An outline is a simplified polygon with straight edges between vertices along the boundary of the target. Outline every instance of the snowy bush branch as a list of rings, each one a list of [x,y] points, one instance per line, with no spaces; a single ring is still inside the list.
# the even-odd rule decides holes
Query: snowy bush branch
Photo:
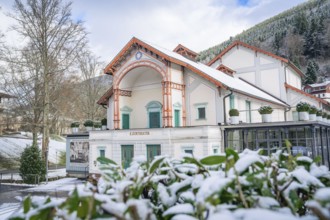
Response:
[[[36,201],[29,197],[24,200],[24,210],[10,219],[40,218],[55,219],[96,219],[100,218],[119,219],[223,219],[243,220],[248,219],[330,219],[330,187],[330,173],[327,167],[318,165],[312,159],[302,156],[293,156],[282,151],[278,151],[270,156],[263,156],[261,151],[254,151],[246,150],[239,154],[228,148],[225,155],[214,155],[199,159],[187,156],[180,159],[175,159],[164,156],[159,156],[149,164],[144,158],[136,158],[128,169],[124,170],[110,159],[100,158],[102,175],[100,179],[74,190],[66,200],[56,200],[48,198],[43,201]]]

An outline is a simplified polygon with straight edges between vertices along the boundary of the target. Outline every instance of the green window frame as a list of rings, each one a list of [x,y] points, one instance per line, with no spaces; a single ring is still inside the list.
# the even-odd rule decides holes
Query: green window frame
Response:
[[[208,103],[196,103],[195,105],[194,103],[195,110],[196,108],[196,113],[197,115],[196,114],[197,119],[195,120],[207,120],[206,115],[207,114],[206,109]]]
[[[130,115],[133,110],[133,109],[127,106],[125,106],[120,109],[121,113],[121,121],[122,129],[130,129],[130,117],[131,119]]]
[[[125,169],[129,167],[134,157],[134,145],[121,145],[121,153],[122,157],[121,155],[122,161],[122,167]]]
[[[122,129],[129,129],[130,127],[130,114],[126,113],[123,113],[122,116]]]
[[[148,121],[148,128],[158,128],[162,127],[162,105],[160,102],[156,101],[150,101],[146,106],[146,108],[148,116],[147,115]]]
[[[176,127],[180,127],[180,110],[175,109],[174,112],[174,126]]]
[[[159,144],[154,144],[152,145],[146,145],[147,149],[147,161],[151,162],[154,158],[156,156],[162,155],[161,154],[161,145]]]

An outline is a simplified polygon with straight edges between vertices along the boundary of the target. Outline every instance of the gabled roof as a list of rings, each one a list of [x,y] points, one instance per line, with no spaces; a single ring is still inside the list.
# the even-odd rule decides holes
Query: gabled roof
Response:
[[[97,104],[102,105],[107,105],[108,103],[109,98],[112,96],[113,92],[113,87],[111,86],[109,90],[108,89],[104,95],[102,95],[102,96],[97,102]]]
[[[257,88],[237,78],[232,77],[220,71],[210,67],[202,63],[196,62],[189,59],[177,53],[168,50],[158,46],[139,39],[133,37],[126,45],[118,54],[107,66],[104,71],[106,73],[111,74],[115,73],[116,70],[113,69],[113,65],[115,65],[119,60],[123,59],[128,49],[134,45],[138,45],[142,46],[150,51],[167,60],[174,63],[182,66],[188,69],[213,83],[217,86],[226,89],[234,91],[254,98],[259,99],[283,106],[287,106],[287,104],[271,96]]]
[[[305,86],[309,86],[314,88],[315,87],[328,86],[326,85],[330,84],[330,81],[324,81],[326,82],[311,84]]]
[[[198,53],[195,52],[184,46],[180,44],[178,44],[176,48],[172,51],[178,53],[184,56],[186,55],[190,57],[195,60],[196,56],[197,58]]]
[[[220,59],[228,52],[235,47],[242,46],[246,48],[250,49],[256,52],[258,52],[264,54],[273,58],[281,61],[287,64],[293,69],[300,75],[303,77],[305,76],[303,72],[290,61],[289,60],[282,57],[276,55],[267,51],[261,49],[248,44],[240,41],[235,41],[226,48],[218,55],[211,60],[207,65],[211,66],[211,65],[219,59]]]
[[[305,92],[301,90],[286,83],[285,82],[285,87],[288,89],[292,90],[298,93],[302,94],[315,100],[324,104],[329,105],[329,103],[323,99],[319,98],[315,96]]]

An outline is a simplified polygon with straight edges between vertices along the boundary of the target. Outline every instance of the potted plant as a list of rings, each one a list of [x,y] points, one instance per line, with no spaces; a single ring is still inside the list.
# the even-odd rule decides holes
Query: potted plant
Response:
[[[260,113],[262,117],[262,122],[270,122],[272,121],[271,114],[273,111],[272,107],[270,106],[261,106],[258,110],[259,114]]]
[[[301,102],[297,104],[296,109],[298,111],[299,115],[299,120],[304,121],[309,120],[309,113],[310,105],[308,103],[304,102]]]
[[[322,121],[327,122],[327,115],[328,117],[327,113],[323,112],[322,117]]]
[[[316,120],[316,114],[318,111],[318,110],[315,106],[311,106],[309,110],[309,120],[314,121]]]
[[[327,116],[327,123],[330,123],[330,114],[328,115]]]
[[[79,131],[79,127],[80,123],[78,122],[73,122],[72,124],[71,122],[72,133],[78,133]]]
[[[322,121],[322,113],[323,115],[322,110],[318,110],[316,114],[316,120],[318,121]]]
[[[87,131],[89,131],[93,130],[93,126],[94,122],[91,120],[87,120],[84,122],[84,126],[85,126]]]
[[[101,122],[97,121],[95,123],[94,121],[93,127],[94,125],[94,130],[101,130]]]
[[[102,126],[102,130],[106,130],[107,128],[107,119],[105,118],[104,117],[101,121]]]
[[[230,123],[233,124],[239,124],[239,111],[236,109],[230,109],[229,113],[230,117]]]

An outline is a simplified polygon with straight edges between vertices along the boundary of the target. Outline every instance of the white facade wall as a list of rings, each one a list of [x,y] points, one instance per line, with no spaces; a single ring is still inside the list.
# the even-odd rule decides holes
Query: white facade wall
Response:
[[[273,108],[272,119],[273,122],[279,121],[283,121],[285,120],[284,115],[284,107],[273,104],[256,99],[251,98],[241,94],[235,93],[233,93],[234,97],[234,108],[238,109],[240,113],[239,118],[243,123],[249,123],[248,118],[249,118],[248,114],[250,115],[251,115],[251,123],[255,123],[262,122],[262,120],[261,116],[258,111],[258,109],[262,106],[268,105],[272,107]],[[226,111],[227,122],[230,122],[229,109],[230,111],[230,100],[228,96],[226,99]],[[249,114],[247,110],[247,101],[250,102],[251,107],[251,111],[250,114]]]
[[[223,110],[221,102],[222,98],[218,96],[219,94],[218,90],[215,85],[204,79],[199,76],[191,71],[187,71],[184,75],[186,84],[186,93],[185,91],[186,98],[187,126],[210,125],[216,125],[224,120],[222,115]],[[205,107],[206,119],[198,119],[198,107]]]
[[[234,70],[242,68],[251,67],[255,66],[255,57],[254,52],[251,52],[251,50],[244,47],[235,47],[228,51],[222,58],[222,64],[223,64]]]
[[[171,63],[171,67],[170,71],[171,77],[171,81],[175,83],[182,84],[183,82],[183,77],[182,73],[181,66],[177,65],[178,64]]]
[[[276,59],[261,53],[257,53],[253,50],[246,48],[242,46],[238,46],[233,48],[222,57],[222,64],[236,71],[233,77],[239,77],[251,83],[273,95],[285,101],[287,100],[285,86],[284,88],[285,78],[285,73],[284,69],[285,67],[282,62]]]
[[[173,127],[175,124],[175,110],[179,110],[180,116],[180,121],[179,123],[181,127],[183,125],[182,116],[182,91],[176,89],[172,89],[172,117],[173,115],[172,121]]]
[[[279,70],[278,68],[274,68],[272,69],[262,70],[260,74],[261,79],[261,86],[262,88],[267,87],[267,92],[268,92],[277,97],[281,97],[279,86],[280,84]]]
[[[287,83],[290,85],[295,87],[296,88],[301,89],[302,85],[301,76],[296,73],[289,67],[286,69],[287,79]]]
[[[288,101],[292,107],[288,113],[287,114],[287,120],[290,121],[297,120],[297,115],[294,119],[294,115],[297,114],[295,106],[300,102],[306,102],[313,106],[314,106],[321,109],[321,107],[322,107],[318,101],[300,93],[290,90],[288,90]]]
[[[118,164],[122,164],[121,145],[133,145],[134,157],[139,156],[146,156],[146,146],[150,144],[159,144],[161,147],[161,154],[170,156],[175,158],[179,158],[184,155],[184,149],[193,149],[193,155],[198,158],[201,158],[214,153],[220,153],[221,133],[219,126],[198,126],[200,127],[180,128],[165,128],[143,129],[118,130],[104,131],[91,131],[89,139],[90,139],[89,170],[90,173],[99,173],[99,165],[95,160],[100,156],[99,149],[105,149],[105,156],[112,159]]]
[[[143,87],[138,90],[133,90],[132,93],[132,97],[120,96],[119,100],[120,106],[120,119],[122,122],[122,114],[128,112],[125,112],[125,106],[131,108],[131,112],[129,112],[130,116],[130,128],[148,128],[149,124],[148,123],[147,104],[152,101],[157,101],[161,103],[162,103],[162,89],[160,85],[159,88],[145,89]]]

